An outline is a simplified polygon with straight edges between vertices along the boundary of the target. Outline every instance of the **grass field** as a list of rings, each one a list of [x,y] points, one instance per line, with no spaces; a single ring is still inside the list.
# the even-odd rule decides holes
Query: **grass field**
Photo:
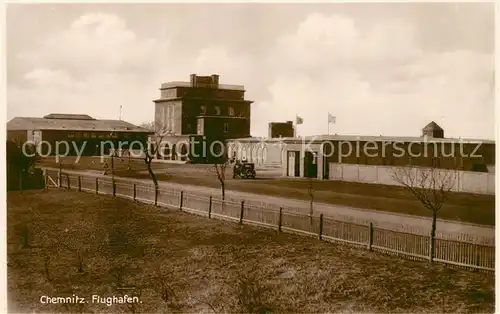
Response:
[[[328,180],[329,181],[312,181],[315,190],[314,197],[317,202],[398,213],[422,216],[430,216],[430,212],[410,193],[401,187]],[[228,169],[226,184],[226,189],[274,196],[279,196],[305,200],[309,200],[308,189],[308,180],[280,178],[276,177],[276,171],[266,171],[262,170],[257,172],[258,180],[246,180],[232,179],[232,169]],[[438,214],[438,218],[494,226],[495,222],[495,197],[491,195],[484,195],[461,193],[450,193],[450,197]],[[170,164],[154,163],[154,169],[160,180],[218,188],[220,185],[214,173],[209,170],[209,165]],[[138,178],[149,178],[143,160],[132,160],[130,164],[133,171],[127,170],[128,164],[128,158],[115,158],[115,174],[119,176]],[[103,170],[99,158],[83,157],[77,165],[72,157],[66,157],[62,164],[65,169],[84,169]],[[45,165],[56,167],[58,166],[52,159],[43,161]]]
[[[426,262],[414,262],[380,254],[322,242],[318,240],[194,216],[176,211],[156,208],[121,199],[62,190],[9,192],[7,196],[8,288],[9,312],[130,312],[135,313],[160,312],[197,313],[248,312],[422,312],[494,312],[494,275],[446,268],[441,265],[431,265]],[[141,302],[130,306],[118,304],[110,306],[102,304],[44,305],[39,302],[41,295],[57,296],[74,295],[87,298],[91,295],[118,296],[123,293],[140,297]],[[130,290],[118,290],[126,286]]]

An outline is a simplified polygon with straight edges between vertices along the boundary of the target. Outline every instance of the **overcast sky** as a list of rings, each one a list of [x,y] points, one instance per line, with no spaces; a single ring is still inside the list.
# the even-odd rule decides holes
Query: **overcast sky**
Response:
[[[201,75],[220,74],[220,83],[245,85],[247,98],[255,101],[252,108],[252,136],[267,135],[267,122],[293,120],[297,114],[304,118],[304,124],[299,126],[299,135],[327,134],[329,112],[337,117],[337,123],[330,128],[330,132],[349,135],[367,135],[420,136],[421,128],[433,120],[444,128],[446,137],[494,138],[494,3],[448,3],[392,4],[153,4],[143,5],[129,4],[48,4],[30,5],[10,4],[7,8],[7,79],[8,119],[18,116],[42,116],[49,113],[83,113],[97,118],[118,119],[120,105],[123,105],[122,119],[136,124],[154,120],[154,99],[159,98],[160,83],[170,81],[188,81],[191,73]]]

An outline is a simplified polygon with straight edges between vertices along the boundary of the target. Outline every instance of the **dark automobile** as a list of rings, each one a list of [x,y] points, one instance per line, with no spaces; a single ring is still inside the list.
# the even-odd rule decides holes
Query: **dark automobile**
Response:
[[[240,177],[238,178],[247,179],[255,179],[256,176],[255,167],[253,163],[249,163],[245,162],[242,163],[238,161],[236,161],[233,168],[233,178]]]

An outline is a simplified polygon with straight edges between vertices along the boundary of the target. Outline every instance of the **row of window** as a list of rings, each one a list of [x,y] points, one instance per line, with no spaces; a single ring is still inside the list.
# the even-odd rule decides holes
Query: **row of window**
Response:
[[[203,124],[202,119],[198,119],[197,128],[197,134],[199,135],[203,135]],[[225,134],[226,133],[229,132],[229,126],[228,122],[224,122],[223,130]],[[189,123],[188,126],[187,124],[189,130],[191,126]]]
[[[235,111],[233,107],[228,107],[228,114],[229,116],[233,116],[235,115]],[[215,106],[214,109],[214,114],[216,115],[220,115],[221,113],[220,107],[219,106]],[[201,105],[201,109],[200,111],[203,115],[207,113],[207,107],[203,105],[202,107]],[[242,114],[244,113],[240,113],[240,116],[244,115]]]
[[[174,105],[169,104],[169,105],[161,107],[161,119],[160,124],[161,122],[161,127],[165,128],[167,130],[173,130],[175,125],[174,112]],[[166,113],[165,111],[166,108]]]
[[[237,91],[213,90],[208,95],[206,90],[190,90],[186,92],[182,90],[178,92],[176,88],[171,89],[163,90],[161,92],[161,98],[165,99],[167,98],[184,97],[188,96],[208,98],[228,99],[232,99],[243,100],[244,98],[244,93]]]
[[[106,138],[108,139],[113,138],[117,138],[119,137],[118,133],[115,132],[105,133],[85,132],[68,132],[68,137],[69,139],[74,138],[81,139],[79,138],[88,139],[94,139],[98,138],[101,139]]]
[[[138,139],[143,137],[144,135],[143,134],[133,133],[103,132],[86,132],[70,131],[68,132],[67,133],[68,139],[116,139],[120,138],[129,139],[134,139],[134,138]],[[38,137],[41,139],[41,136]]]

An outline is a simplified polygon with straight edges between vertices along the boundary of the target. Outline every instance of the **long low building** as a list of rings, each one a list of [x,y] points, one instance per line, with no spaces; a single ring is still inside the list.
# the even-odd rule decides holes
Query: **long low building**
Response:
[[[43,155],[54,155],[57,153],[56,148],[59,149],[59,154],[75,155],[79,153],[82,155],[95,155],[108,154],[113,147],[118,150],[121,144],[121,149],[128,149],[130,145],[134,142],[137,147],[147,147],[148,136],[153,132],[121,120],[101,120],[95,119],[87,115],[73,114],[49,114],[42,118],[36,117],[17,117],[7,122],[7,139],[21,145],[27,141],[31,142],[40,147],[40,153]],[[68,142],[70,147],[60,144],[58,146],[57,142]]]
[[[346,136],[342,135],[327,135],[296,138],[244,138],[228,141],[228,154],[232,157],[245,160],[264,166],[281,167],[283,176],[290,177],[309,177],[330,180],[338,180],[384,184],[397,184],[391,175],[396,167],[436,168],[457,171],[461,179],[454,190],[468,192],[494,194],[495,141],[444,138],[442,129],[433,122],[424,128],[421,137]]]

